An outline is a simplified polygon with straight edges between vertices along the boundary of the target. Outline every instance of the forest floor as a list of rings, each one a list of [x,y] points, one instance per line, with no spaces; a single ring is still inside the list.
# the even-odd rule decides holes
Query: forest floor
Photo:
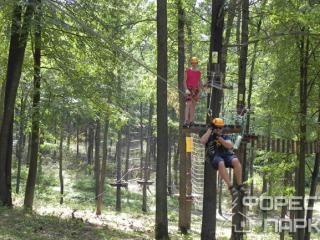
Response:
[[[25,212],[22,207],[24,195],[22,191],[18,194],[13,194],[14,204],[14,209],[8,209],[0,206],[0,240],[49,240],[72,239],[83,240],[144,239],[154,239],[155,205],[155,197],[153,187],[148,193],[148,212],[144,214],[141,210],[142,201],[141,190],[133,180],[129,184],[129,188],[122,191],[122,212],[115,211],[115,190],[106,183],[104,199],[104,207],[100,216],[95,216],[94,185],[92,170],[87,168],[85,164],[68,163],[64,168],[64,178],[65,192],[63,196],[64,202],[60,204],[60,192],[58,173],[58,163],[46,158],[42,164],[42,173],[38,179],[38,183],[35,195],[33,213]],[[197,207],[193,206],[191,229],[189,235],[181,235],[178,229],[178,202],[177,197],[168,197],[168,213],[169,233],[171,239],[200,239],[201,221],[201,212]],[[216,235],[218,240],[225,240],[230,238],[231,221],[230,200],[227,191],[223,197],[223,217],[217,214],[217,230]],[[260,227],[261,223],[256,215],[251,216],[253,229],[246,234],[246,239],[260,240],[265,239],[279,239],[279,233],[273,233],[272,229],[267,232],[263,232]],[[22,172],[21,189],[24,190],[28,170],[24,167]],[[320,239],[319,236],[314,235],[312,239]],[[13,171],[13,180],[15,177],[15,171]],[[287,233],[286,239],[291,239]],[[15,182],[12,187],[15,189]]]

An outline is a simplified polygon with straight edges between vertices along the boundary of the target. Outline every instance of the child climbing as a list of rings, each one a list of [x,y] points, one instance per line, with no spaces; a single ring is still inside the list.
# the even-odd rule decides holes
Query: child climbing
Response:
[[[200,89],[202,88],[201,77],[201,73],[199,69],[198,68],[198,60],[196,57],[192,57],[191,60],[191,67],[186,69],[185,74],[184,81],[184,85],[186,97],[185,119],[184,126],[185,127],[189,127],[193,125],[194,124],[194,120],[195,108],[200,96]]]
[[[210,162],[214,169],[218,170],[219,174],[224,181],[227,185],[230,192],[233,196],[237,196],[239,194],[245,194],[245,190],[242,184],[242,168],[240,162],[237,157],[232,150],[233,149],[233,145],[228,136],[222,134],[224,126],[224,120],[220,118],[213,118],[211,127],[207,129],[206,133],[201,137],[200,142],[207,146],[207,151]],[[237,186],[233,186],[230,181],[226,168],[233,168],[237,184]]]

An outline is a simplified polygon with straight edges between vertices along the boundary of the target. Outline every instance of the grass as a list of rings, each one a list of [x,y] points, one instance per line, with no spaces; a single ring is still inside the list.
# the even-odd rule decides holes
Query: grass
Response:
[[[8,209],[1,207],[0,210],[0,234],[1,240],[24,240],[28,239],[37,240],[59,239],[63,240],[72,239],[84,239],[88,240],[107,239],[141,239],[139,234],[127,232],[110,228],[107,226],[96,226],[82,222],[81,220],[67,219],[63,219],[59,217],[47,215],[43,216],[35,213],[31,214],[25,212],[21,209],[17,208],[13,209]]]
[[[33,214],[27,213],[22,209],[24,194],[22,190],[19,194],[13,194],[15,209],[0,208],[0,240],[30,240],[51,239],[55,240],[66,239],[92,239],[96,240],[111,239],[154,239],[155,203],[154,188],[148,194],[148,204],[149,210],[146,214],[141,211],[142,203],[141,191],[136,183],[130,183],[128,190],[122,188],[122,212],[115,212],[115,197],[116,189],[105,183],[104,196],[104,205],[101,216],[95,216],[94,183],[93,176],[84,164],[80,164],[70,159],[63,172],[65,185],[64,203],[60,205],[60,193],[58,173],[58,163],[48,158],[43,163],[43,174],[39,176],[35,194]],[[193,211],[190,234],[185,236],[180,234],[178,228],[178,197],[169,197],[168,202],[168,218],[170,238],[174,240],[200,239],[200,233],[202,220],[201,212]],[[216,238],[220,240],[229,239],[231,223],[218,216]],[[253,232],[247,233],[247,239],[279,239],[279,234],[271,232],[264,232],[258,227],[261,223],[257,222]],[[230,210],[231,202],[227,192],[225,190],[223,208],[224,214]],[[25,189],[25,184],[27,176],[27,167],[22,168],[21,190]],[[314,239],[319,239],[319,236],[313,235]],[[13,171],[13,179],[15,179],[15,171]],[[13,180],[13,190],[16,184]],[[105,181],[112,182],[111,178]]]

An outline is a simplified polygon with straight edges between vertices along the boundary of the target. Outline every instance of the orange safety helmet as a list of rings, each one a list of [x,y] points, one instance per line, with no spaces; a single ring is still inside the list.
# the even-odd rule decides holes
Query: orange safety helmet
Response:
[[[224,120],[221,118],[215,118],[212,120],[212,124],[217,127],[224,127]]]
[[[197,57],[192,57],[191,60],[191,64],[198,64],[198,60]]]

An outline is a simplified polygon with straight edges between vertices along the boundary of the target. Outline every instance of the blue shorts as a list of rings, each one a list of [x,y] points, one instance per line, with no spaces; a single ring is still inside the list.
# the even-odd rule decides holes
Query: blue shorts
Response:
[[[215,153],[210,159],[211,164],[214,169],[218,170],[219,163],[220,161],[224,161],[225,167],[229,168],[233,168],[232,164],[232,160],[237,157],[234,153],[228,152],[224,153]]]

